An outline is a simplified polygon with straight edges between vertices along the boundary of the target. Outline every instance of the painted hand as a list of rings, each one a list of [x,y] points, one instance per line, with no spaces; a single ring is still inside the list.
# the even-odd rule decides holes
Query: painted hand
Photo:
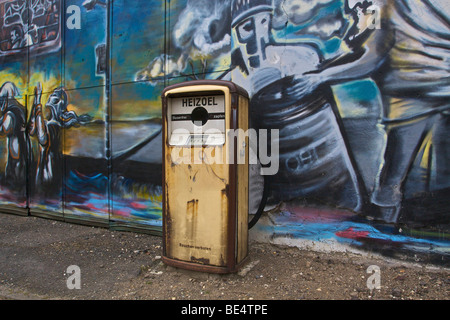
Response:
[[[41,104],[42,88],[42,86],[40,82],[39,82],[36,87],[35,90],[35,94],[34,103],[36,106]]]

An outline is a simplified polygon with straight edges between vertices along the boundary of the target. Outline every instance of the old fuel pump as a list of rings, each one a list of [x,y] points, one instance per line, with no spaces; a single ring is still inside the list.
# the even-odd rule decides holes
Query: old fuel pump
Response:
[[[237,271],[248,255],[248,186],[249,174],[248,163],[249,147],[247,131],[249,122],[248,95],[246,91],[232,82],[219,80],[196,80],[168,86],[162,91],[163,119],[163,261],[168,265],[188,269],[216,273],[227,273]]]

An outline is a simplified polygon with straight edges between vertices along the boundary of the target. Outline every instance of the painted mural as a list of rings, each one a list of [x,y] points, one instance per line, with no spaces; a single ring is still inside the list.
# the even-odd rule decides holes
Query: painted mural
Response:
[[[351,1],[347,0],[134,0],[132,6],[126,0],[2,0],[0,4],[0,99],[1,109],[0,146],[3,156],[0,163],[0,204],[62,219],[73,219],[117,227],[131,226],[157,232],[161,226],[161,92],[168,84],[197,79],[221,79],[233,81],[249,91],[251,124],[254,129],[279,129],[279,170],[274,176],[260,176],[260,164],[252,165],[250,199],[254,212],[259,204],[264,183],[270,183],[270,193],[267,206],[270,224],[260,223],[254,229],[271,237],[335,242],[373,250],[435,253],[447,259],[449,244],[450,192],[449,105],[450,85],[450,6],[446,0]]]

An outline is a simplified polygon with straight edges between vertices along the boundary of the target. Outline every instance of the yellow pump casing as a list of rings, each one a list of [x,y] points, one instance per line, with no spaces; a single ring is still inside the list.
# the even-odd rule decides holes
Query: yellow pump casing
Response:
[[[194,270],[217,273],[236,272],[247,256],[248,252],[248,144],[248,96],[245,90],[231,82],[219,80],[196,80],[182,83],[166,87],[162,93],[163,117],[163,263],[177,267]]]

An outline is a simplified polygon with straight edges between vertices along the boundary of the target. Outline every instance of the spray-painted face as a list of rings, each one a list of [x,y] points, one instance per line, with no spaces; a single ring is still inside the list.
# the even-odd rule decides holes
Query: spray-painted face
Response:
[[[14,44],[19,40],[19,35],[17,31],[13,29],[10,33],[11,43]]]
[[[67,99],[67,97],[63,89],[56,89],[50,96],[47,103],[52,105],[56,107],[57,106],[59,106],[59,110],[65,111],[65,102]]]
[[[52,116],[55,120],[61,118],[61,115],[65,113],[67,110],[66,111],[67,105],[67,95],[65,91],[61,88],[57,88],[59,89],[55,89],[49,97],[46,106],[52,107],[51,108],[51,112]]]
[[[271,16],[270,12],[261,12],[250,17],[239,24],[236,29],[239,42],[245,44],[246,48],[249,66],[255,68],[259,67],[262,60],[265,60],[265,46],[269,43],[269,39]]]
[[[90,122],[92,118],[89,114],[83,114],[79,116],[73,111],[67,110],[68,104],[68,98],[67,93],[63,87],[54,90],[52,94],[49,97],[46,105],[51,113],[49,120],[53,120],[58,122],[62,126],[68,128],[72,126],[76,126],[81,124],[85,124]]]
[[[7,81],[0,88],[0,96],[1,114],[5,113],[8,107],[8,100],[14,98],[18,97],[20,94],[18,89],[14,83]]]

